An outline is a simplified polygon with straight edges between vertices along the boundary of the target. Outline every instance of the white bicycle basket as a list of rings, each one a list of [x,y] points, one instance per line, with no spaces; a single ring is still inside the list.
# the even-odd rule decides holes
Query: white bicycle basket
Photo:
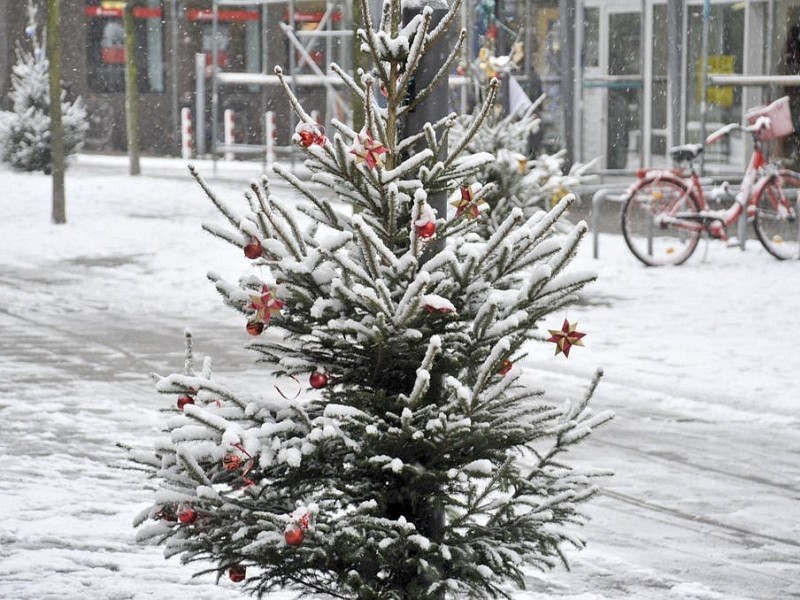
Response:
[[[788,96],[785,96],[764,107],[756,107],[747,111],[745,117],[749,125],[753,125],[760,117],[768,117],[770,120],[770,126],[760,131],[757,135],[762,141],[766,141],[780,138],[791,134],[794,130]]]

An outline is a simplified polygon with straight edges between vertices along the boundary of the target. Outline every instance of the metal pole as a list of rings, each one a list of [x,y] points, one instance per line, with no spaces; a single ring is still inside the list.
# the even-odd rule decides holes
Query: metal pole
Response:
[[[702,34],[701,41],[702,45],[701,52],[701,103],[700,107],[701,111],[701,143],[705,143],[707,122],[707,93],[708,57],[710,6],[710,0],[704,0],[702,19]],[[701,175],[705,175],[705,160],[704,153],[700,155],[701,162],[700,167]]]
[[[212,107],[211,134],[211,148],[212,158],[214,165],[214,171],[216,174],[217,143],[219,108],[219,84],[216,75],[219,54],[218,47],[218,21],[219,15],[218,0],[214,0],[212,10],[212,62],[210,75],[212,90],[211,101]]]
[[[460,9],[461,13],[461,28],[467,32],[464,47],[464,74],[468,77],[470,70],[473,56],[472,53],[472,40],[470,16],[468,10],[469,2],[462,2]],[[460,110],[461,114],[466,114],[468,107],[468,88],[466,83],[462,83],[459,87],[460,91]]]
[[[330,0],[328,0],[326,7],[327,20],[325,25],[327,33],[325,41],[326,42],[325,53],[325,64],[328,65],[334,61],[333,56],[333,30],[334,32],[333,22],[335,6]],[[326,88],[325,109],[325,116],[323,117],[324,125],[328,126],[334,113],[332,105],[336,96],[336,92],[330,88]],[[328,68],[326,67],[325,72],[328,73]]]
[[[667,82],[669,137],[669,145],[672,146],[681,144],[682,119],[681,114],[682,83],[681,78],[681,59],[683,42],[682,27],[682,0],[667,0]]]
[[[573,122],[575,145],[574,160],[581,162],[585,159],[583,149],[583,63],[582,58],[584,46],[584,0],[577,0],[576,7],[574,34],[575,35],[574,70],[573,111]]]
[[[766,65],[764,71],[766,75],[772,75],[772,70],[774,47],[775,12],[774,0],[769,0],[767,8],[767,28],[766,51],[767,52]]]
[[[297,96],[297,89],[295,83],[295,75],[297,74],[296,63],[296,51],[290,46],[288,50],[289,54],[289,62],[290,88],[293,94]],[[295,4],[294,0],[289,0],[288,8],[289,12],[289,27],[292,32],[296,31],[296,24],[295,20],[296,14]],[[295,112],[292,110],[289,111],[289,133],[290,137],[294,132],[297,124]],[[292,170],[295,166],[295,155],[294,146],[290,146],[290,158]]]
[[[195,127],[196,134],[195,139],[195,147],[198,158],[204,156],[206,149],[205,145],[206,125],[206,108],[205,59],[205,54],[198,52],[195,56]]]
[[[178,0],[171,0],[170,5],[170,47],[171,55],[170,59],[171,77],[171,107],[172,111],[173,141],[181,141],[182,137],[180,125],[180,113],[178,83],[178,11],[177,4]]]
[[[268,23],[268,11],[266,6],[261,6],[260,11],[261,43],[261,50],[262,52],[260,73],[265,74],[269,73],[269,53],[267,27]],[[266,140],[271,139],[268,137],[271,133],[267,130],[269,99],[269,94],[267,86],[262,86],[260,95],[261,99],[261,114],[264,115],[264,135]],[[265,152],[262,161],[262,166],[265,172],[272,166],[269,157],[269,147]],[[267,144],[271,143],[267,140]]]
[[[560,89],[562,100],[562,120],[563,146],[566,152],[565,157],[565,168],[570,168],[574,161],[575,156],[573,118],[575,108],[574,101],[574,83],[575,74],[574,63],[575,41],[574,31],[575,27],[575,6],[576,0],[559,0],[559,9],[561,20],[560,34],[561,48],[560,64],[561,68],[560,79]]]
[[[640,61],[639,71],[642,78],[642,86],[638,92],[639,100],[639,130],[640,134],[639,149],[640,168],[644,168],[649,157],[646,152],[650,145],[652,119],[650,97],[652,93],[652,55],[647,50],[647,41],[644,36],[648,30],[646,21],[648,17],[646,0],[641,0],[640,9],[640,47],[639,51]],[[645,81],[644,77],[645,71],[650,73],[650,81]],[[650,64],[645,63],[649,60]],[[650,93],[646,93],[648,89]]]

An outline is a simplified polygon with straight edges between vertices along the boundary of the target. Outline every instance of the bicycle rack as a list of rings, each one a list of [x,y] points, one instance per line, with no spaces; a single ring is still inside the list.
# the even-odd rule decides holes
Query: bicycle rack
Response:
[[[593,258],[597,259],[599,256],[599,230],[600,208],[602,204],[608,201],[622,203],[627,197],[627,192],[628,184],[623,185],[611,186],[599,189],[593,194],[591,202],[591,223],[593,246]]]

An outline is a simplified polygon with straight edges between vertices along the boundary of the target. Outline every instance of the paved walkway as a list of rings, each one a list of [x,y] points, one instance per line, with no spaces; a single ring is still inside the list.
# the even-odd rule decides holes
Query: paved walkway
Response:
[[[170,281],[156,277],[167,248],[178,245],[168,260],[190,263],[214,258],[190,249],[209,240],[197,231],[198,217],[155,205],[133,211],[141,218],[167,219],[175,237],[164,241],[158,228],[147,243],[130,242],[105,254],[62,253],[45,229],[31,229],[32,250],[23,260],[0,253],[0,515],[0,600],[130,600],[134,599],[223,600],[241,597],[233,583],[191,579],[192,567],[161,559],[160,549],[135,545],[131,519],[150,499],[139,474],[111,468],[123,456],[116,442],[141,444],[157,435],[167,400],[154,395],[147,373],[181,369],[183,328],[189,324],[196,334],[198,353],[213,355],[218,372],[254,388],[269,383],[252,368],[252,356],[239,348],[247,339],[240,322],[222,307],[208,284],[172,269]],[[753,420],[719,419],[704,391],[684,393],[658,377],[669,371],[654,352],[650,374],[643,359],[635,373],[608,376],[598,396],[598,408],[614,408],[618,416],[612,427],[596,436],[572,458],[616,470],[617,475],[591,507],[592,522],[583,532],[589,540],[589,549],[573,557],[574,572],[529,576],[529,591],[514,596],[520,600],[625,600],[771,600],[800,597],[800,444],[795,414]],[[622,338],[647,324],[625,322],[625,304],[602,289],[584,309],[587,318],[610,318]],[[561,373],[546,384],[553,397],[574,396],[587,380],[582,372]],[[752,367],[768,378],[774,365],[783,374],[797,359],[775,355]],[[653,296],[636,302],[655,302],[670,286],[654,282]],[[594,345],[621,343],[596,331]],[[530,374],[533,379],[550,376],[546,365]],[[735,348],[720,344],[720,362]],[[151,179],[145,185],[166,186],[163,180]],[[714,364],[708,364],[708,378],[715,377]],[[270,599],[287,600],[289,594],[276,594]],[[652,277],[652,271],[637,270],[642,277]]]

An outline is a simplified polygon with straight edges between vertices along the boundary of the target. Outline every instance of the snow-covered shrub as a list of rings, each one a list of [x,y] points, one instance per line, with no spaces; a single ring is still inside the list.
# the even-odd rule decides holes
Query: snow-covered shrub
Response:
[[[45,47],[36,23],[36,8],[29,2],[29,23],[26,29],[28,44],[17,44],[16,51],[17,61],[13,68],[11,81],[12,87],[9,96],[13,104],[13,110],[0,112],[0,158],[18,170],[50,172],[52,167],[51,146],[51,130],[49,84],[49,62],[46,56]],[[82,147],[88,127],[87,115],[81,97],[72,102],[66,101],[66,94],[62,92],[62,117],[64,132],[64,147],[65,157],[72,155]]]
[[[552,155],[544,154],[531,157],[529,151],[529,138],[538,131],[540,125],[537,110],[544,96],[526,110],[508,116],[497,116],[493,111],[488,115],[467,147],[469,153],[489,152],[497,158],[487,165],[475,178],[484,186],[494,184],[482,197],[487,206],[478,225],[488,235],[495,231],[515,207],[521,209],[524,216],[528,217],[541,210],[549,210],[562,198],[591,176],[587,173],[594,163],[575,164],[565,173],[565,150]],[[458,118],[451,134],[451,145],[455,144],[481,115],[477,111]]]

